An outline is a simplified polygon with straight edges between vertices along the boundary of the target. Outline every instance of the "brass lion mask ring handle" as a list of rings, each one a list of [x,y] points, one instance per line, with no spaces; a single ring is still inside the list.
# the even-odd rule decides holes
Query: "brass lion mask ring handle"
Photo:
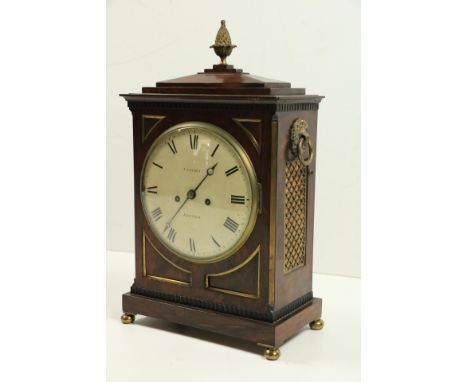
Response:
[[[308,166],[312,162],[314,158],[314,148],[310,140],[308,129],[308,124],[305,120],[301,118],[296,118],[293,123],[290,132],[290,149],[289,160],[299,159],[304,166]]]
[[[314,157],[314,151],[309,137],[301,136],[297,145],[298,157],[300,161],[304,166],[308,166],[312,161]],[[307,138],[308,150],[308,156],[307,158],[307,153],[305,152],[306,140]]]

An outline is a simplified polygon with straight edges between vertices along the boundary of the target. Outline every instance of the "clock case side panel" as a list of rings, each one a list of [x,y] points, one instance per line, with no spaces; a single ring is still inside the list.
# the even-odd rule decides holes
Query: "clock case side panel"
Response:
[[[141,188],[140,183],[140,178],[141,170],[139,167],[142,161],[141,156],[142,154],[140,149],[142,141],[142,132],[143,128],[141,125],[141,114],[137,111],[132,110],[133,129],[132,127],[133,135],[133,166],[134,188],[134,226],[135,230],[134,232],[135,254],[135,276],[133,286],[135,285],[137,278],[143,277],[143,260],[141,255],[143,251],[143,239],[141,233],[143,230],[141,211],[140,204],[141,204],[140,197],[140,192]]]
[[[271,308],[268,303],[269,255],[269,239],[268,235],[269,219],[267,206],[265,202],[269,194],[270,168],[270,138],[269,131],[274,108],[252,109],[247,106],[240,108],[224,108],[220,106],[195,104],[191,107],[185,103],[181,109],[172,104],[154,104],[146,102],[140,104],[132,104],[134,138],[135,219],[136,278],[131,292],[157,298],[267,321],[272,321]],[[263,205],[251,236],[241,250],[242,254],[236,254],[218,263],[207,264],[193,264],[170,253],[160,245],[148,226],[140,201],[140,178],[144,159],[152,143],[162,132],[173,125],[188,121],[204,121],[220,126],[227,125],[247,151],[255,167],[258,181],[261,185],[262,201]],[[220,273],[225,270],[234,268],[260,244],[258,291],[256,298],[246,298],[235,293],[226,293],[222,291],[207,289],[205,283],[206,275]],[[191,273],[191,284],[187,285],[150,280],[143,272],[146,262],[144,258],[145,239],[144,234],[157,249],[165,255],[169,261]],[[260,154],[256,154],[255,140],[243,131],[251,120],[261,120],[260,136],[256,139],[261,148]],[[142,122],[143,116],[155,116],[164,117],[150,132],[145,131]],[[242,274],[234,275],[233,279],[225,281],[233,284],[231,289],[235,290],[242,281]],[[239,121],[244,124],[244,128],[239,126]]]
[[[316,139],[318,104],[300,104],[296,105],[286,104],[285,111],[278,111],[276,115],[278,122],[276,210],[275,283],[275,287],[273,311],[275,316],[281,316],[282,312],[297,308],[312,301],[313,297],[312,286],[314,217],[315,183],[315,172],[316,154],[310,165],[302,170],[300,162],[296,159],[295,163],[290,162],[288,154],[290,142],[290,130],[295,119],[302,118],[307,122],[311,141],[315,154],[316,146]],[[294,202],[287,205],[286,200],[287,188],[292,179],[285,179],[291,175],[287,167],[292,165],[293,171],[304,171],[306,190],[305,198],[306,208],[306,215],[304,219],[305,227],[305,253],[302,261],[296,260],[296,265],[285,270],[285,243],[288,226],[295,222],[290,221],[298,218],[293,212],[287,209],[298,208]],[[294,231],[290,240],[299,240]],[[293,195],[296,199],[298,195]]]

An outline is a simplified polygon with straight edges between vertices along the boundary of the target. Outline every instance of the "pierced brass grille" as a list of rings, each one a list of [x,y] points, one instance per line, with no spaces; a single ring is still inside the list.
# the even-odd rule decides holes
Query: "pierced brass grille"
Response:
[[[285,207],[284,232],[284,272],[289,272],[300,267],[305,265],[306,251],[307,199],[307,167],[302,165],[297,159],[286,163]]]

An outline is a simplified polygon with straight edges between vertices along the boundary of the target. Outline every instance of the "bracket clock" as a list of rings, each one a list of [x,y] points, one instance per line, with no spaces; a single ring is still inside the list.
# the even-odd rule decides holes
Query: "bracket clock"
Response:
[[[312,295],[312,273],[316,134],[318,106],[323,96],[306,95],[304,89],[291,87],[290,83],[255,76],[227,64],[226,59],[234,48],[223,20],[212,47],[222,62],[197,74],[159,82],[153,87],[143,87],[141,94],[123,94],[133,115],[135,218],[135,278],[130,292],[123,295],[123,323],[132,323],[138,313],[254,342],[263,348],[266,359],[275,360],[280,356],[279,346],[307,325],[312,329],[322,329],[321,300]]]

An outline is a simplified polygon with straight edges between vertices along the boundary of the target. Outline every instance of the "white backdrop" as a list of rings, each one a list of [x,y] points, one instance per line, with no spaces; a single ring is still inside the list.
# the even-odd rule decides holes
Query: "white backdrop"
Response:
[[[209,47],[213,43],[221,19],[225,19],[234,44],[238,45],[227,62],[252,74],[291,82],[293,87],[305,87],[308,94],[324,95],[319,111],[317,154],[314,262],[316,272],[360,277],[360,4],[358,0],[337,0],[241,1],[199,0],[195,1],[165,0],[108,0],[107,15],[107,245],[110,250],[133,252],[133,180],[131,114],[119,93],[140,92],[142,86],[152,86],[158,81],[196,73],[219,61]]]

